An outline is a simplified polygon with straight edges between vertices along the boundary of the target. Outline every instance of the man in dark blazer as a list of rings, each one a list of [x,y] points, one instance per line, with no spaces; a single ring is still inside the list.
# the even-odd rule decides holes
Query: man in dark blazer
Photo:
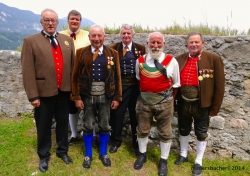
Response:
[[[83,163],[83,168],[90,168],[92,159],[92,146],[94,125],[98,122],[99,132],[100,149],[99,158],[105,167],[111,167],[111,162],[107,154],[107,150],[110,130],[109,122],[110,118],[110,108],[115,110],[119,105],[122,100],[122,92],[120,70],[120,65],[118,53],[115,50],[103,45],[105,38],[105,33],[103,28],[97,24],[90,27],[89,38],[91,45],[77,50],[75,60],[73,71],[72,94],[72,98],[75,102],[76,107],[80,110],[84,110],[83,121],[83,130],[84,134],[83,137],[85,149],[85,155]]]
[[[120,60],[120,65],[122,84],[122,101],[119,106],[116,110],[111,110],[111,115],[110,124],[112,129],[111,134],[111,140],[112,144],[109,150],[110,153],[115,153],[121,145],[122,141],[122,134],[124,117],[128,108],[129,114],[132,133],[132,141],[136,156],[139,150],[138,145],[136,138],[136,128],[138,124],[136,118],[136,114],[135,109],[137,98],[139,94],[139,88],[137,82],[135,71],[135,65],[136,61],[140,56],[145,54],[145,47],[140,44],[132,42],[133,37],[135,33],[132,26],[127,24],[122,24],[120,31],[120,37],[122,41],[111,46],[110,47],[118,51]]]
[[[54,116],[57,123],[56,132],[56,140],[57,146],[56,153],[57,157],[61,158],[66,164],[72,163],[72,159],[68,155],[68,119],[70,98],[71,86],[71,74],[73,66],[74,54],[75,50],[72,38],[56,32],[58,24],[58,15],[53,9],[44,9],[41,14],[40,22],[43,27],[42,33],[35,34],[24,38],[21,56],[23,83],[28,99],[34,107],[34,115],[36,123],[37,133],[37,152],[40,159],[39,168],[41,172],[45,172],[48,168],[48,162],[51,154],[50,149],[52,144],[51,139],[51,129],[52,119]]]
[[[221,57],[213,53],[203,51],[204,41],[202,34],[198,32],[189,32],[187,39],[187,45],[189,52],[186,52],[176,57],[179,65],[181,85],[177,95],[178,105],[177,107],[180,145],[180,154],[175,162],[176,166],[188,161],[188,145],[193,121],[194,123],[194,130],[197,138],[196,145],[196,157],[192,171],[194,176],[202,175],[202,160],[206,147],[208,134],[207,133],[209,125],[209,116],[216,116],[218,113],[223,100],[225,85],[224,65]]]

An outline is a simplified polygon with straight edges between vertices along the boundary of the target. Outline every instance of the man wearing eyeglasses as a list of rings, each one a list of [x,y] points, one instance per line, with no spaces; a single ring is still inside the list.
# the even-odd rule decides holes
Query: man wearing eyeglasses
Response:
[[[56,32],[58,24],[58,15],[53,9],[46,9],[41,12],[40,22],[43,28],[41,32],[24,38],[21,56],[23,83],[28,99],[34,107],[34,115],[36,123],[37,133],[37,153],[40,159],[39,166],[39,170],[44,173],[48,168],[48,163],[51,154],[50,149],[52,144],[51,139],[51,129],[52,119],[54,116],[57,123],[56,132],[56,140],[57,146],[56,153],[57,157],[62,159],[67,164],[72,163],[72,159],[68,156],[68,118],[70,102],[71,82],[71,72],[73,67],[74,55],[75,50],[73,40],[68,36]]]

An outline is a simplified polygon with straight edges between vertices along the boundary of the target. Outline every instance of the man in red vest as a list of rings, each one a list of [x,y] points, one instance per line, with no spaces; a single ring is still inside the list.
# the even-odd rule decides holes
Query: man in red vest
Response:
[[[72,159],[68,156],[68,118],[70,102],[71,82],[71,74],[73,66],[75,48],[72,38],[63,34],[57,33],[58,19],[57,13],[51,9],[45,9],[41,14],[40,22],[43,28],[41,32],[24,38],[21,55],[23,82],[28,99],[35,108],[34,113],[37,131],[37,152],[40,159],[39,168],[42,173],[48,170],[48,162],[51,154],[50,149],[52,145],[51,138],[51,132],[52,118],[55,117],[56,123],[56,140],[57,144],[56,155],[60,158],[67,164],[72,163]]]
[[[149,35],[147,44],[149,48],[149,53],[141,57],[137,60],[136,67],[136,76],[139,81],[140,93],[137,103],[136,108],[136,112],[138,123],[137,138],[140,152],[137,159],[134,163],[134,168],[138,170],[142,168],[147,159],[146,151],[147,149],[148,137],[152,125],[153,119],[156,120],[158,133],[159,134],[160,142],[161,156],[158,168],[158,175],[168,175],[167,161],[171,145],[171,138],[172,134],[171,125],[171,121],[173,113],[173,101],[180,85],[179,68],[178,64],[175,58],[172,56],[163,52],[164,48],[165,42],[163,35],[159,32],[154,32]]]
[[[179,66],[180,73],[181,87],[176,98],[178,102],[177,110],[178,114],[178,118],[180,147],[180,154],[175,162],[176,166],[188,161],[188,145],[193,121],[194,123],[194,130],[197,138],[196,145],[196,159],[192,171],[195,176],[201,175],[202,171],[202,160],[206,147],[208,134],[207,133],[209,125],[209,116],[216,116],[219,111],[223,99],[225,86],[224,65],[221,57],[213,53],[203,51],[204,42],[202,34],[197,32],[192,32],[188,34],[187,41],[187,46],[189,51],[178,56],[177,59]]]

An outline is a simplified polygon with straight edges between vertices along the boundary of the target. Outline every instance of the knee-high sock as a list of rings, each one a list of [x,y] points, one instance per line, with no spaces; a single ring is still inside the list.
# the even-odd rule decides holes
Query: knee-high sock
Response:
[[[161,156],[161,158],[167,160],[169,155],[171,144],[171,142],[163,143],[165,142],[160,141]]]
[[[71,137],[72,137],[76,138],[77,136],[77,130],[78,118],[78,114],[77,113],[75,114],[69,114],[69,121],[71,132]]]
[[[139,147],[139,151],[142,153],[145,153],[147,151],[148,137],[143,138],[137,137]]]
[[[181,136],[181,134],[179,138],[180,142],[180,156],[187,157],[188,151],[188,147],[190,135],[186,136]]]
[[[89,134],[84,134],[83,137],[85,149],[85,156],[93,157],[92,156],[92,147],[93,137],[93,133]]]
[[[202,167],[202,160],[206,147],[207,141],[198,141],[197,139],[196,144],[196,158],[195,163],[197,163],[201,165]]]
[[[109,138],[110,134],[108,132],[107,134],[99,133],[100,147],[100,154],[101,156],[106,155],[107,155],[107,151]]]

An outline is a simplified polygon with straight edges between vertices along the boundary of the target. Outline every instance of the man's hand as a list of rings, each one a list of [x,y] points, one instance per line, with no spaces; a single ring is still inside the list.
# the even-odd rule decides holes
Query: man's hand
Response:
[[[33,105],[36,109],[37,108],[40,106],[40,99],[37,99],[31,102],[32,107]]]
[[[84,108],[84,104],[82,100],[76,100],[75,102],[75,106],[76,106],[78,110],[83,110]]]
[[[113,109],[113,110],[117,109],[118,105],[119,107],[119,102],[114,100],[111,102],[111,109]]]
[[[218,114],[210,111],[209,116],[213,117],[211,116],[217,116]]]

